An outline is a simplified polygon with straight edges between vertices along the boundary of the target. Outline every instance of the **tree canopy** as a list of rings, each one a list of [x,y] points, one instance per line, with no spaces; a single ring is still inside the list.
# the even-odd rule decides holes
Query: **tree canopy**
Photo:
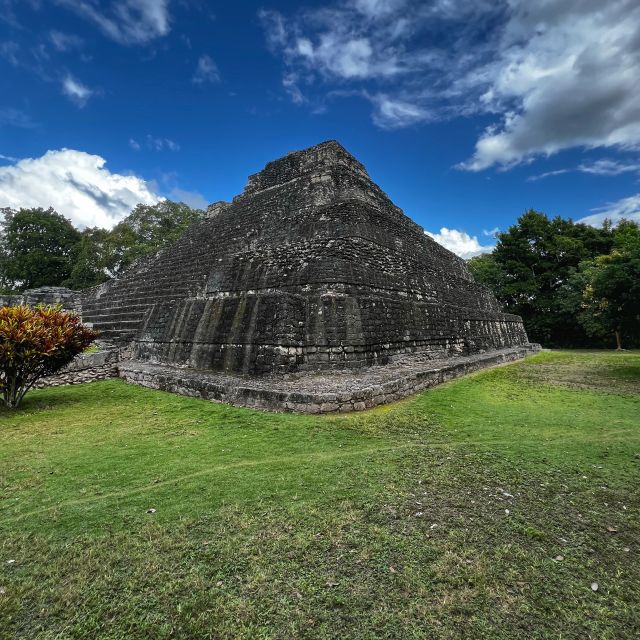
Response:
[[[640,247],[640,234],[637,223],[623,220],[616,228],[609,223],[597,228],[558,217],[551,219],[542,213],[529,209],[506,232],[498,234],[498,242],[493,252],[471,259],[468,264],[476,280],[490,288],[508,311],[522,316],[530,339],[546,346],[591,346],[608,344],[615,334],[614,321],[609,319],[614,309],[623,308],[618,315],[620,330],[632,341],[640,339],[637,325],[632,321],[635,307],[627,297],[634,295],[632,286],[634,254]]]
[[[70,221],[52,209],[2,209],[0,225],[0,279],[3,289],[18,290],[43,286],[67,286],[74,289],[90,287],[118,276],[137,260],[175,242],[190,224],[203,218],[204,212],[184,204],[164,200],[154,205],[137,205],[130,214],[112,229],[88,228],[81,232],[75,229]]]
[[[0,250],[0,266],[3,286],[10,288],[30,288],[51,285],[59,285],[70,276],[73,267],[80,235],[70,221],[52,209],[33,208],[16,211],[3,209],[4,216],[1,225]]]
[[[138,204],[129,215],[125,218],[108,234],[104,259],[106,269],[110,275],[116,276],[137,260],[175,242],[184,232],[189,225],[203,218],[203,210],[193,209],[185,204],[164,200],[155,205]]]

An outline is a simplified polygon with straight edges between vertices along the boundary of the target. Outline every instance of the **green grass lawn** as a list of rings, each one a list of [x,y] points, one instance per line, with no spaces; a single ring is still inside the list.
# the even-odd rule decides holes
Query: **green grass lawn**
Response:
[[[330,416],[281,415],[235,408],[131,386],[117,380],[31,392],[18,412],[0,411],[0,638],[101,638],[118,639],[207,638],[575,638],[612,639],[640,637],[640,352],[545,352],[523,362],[477,373],[399,403],[359,414]]]

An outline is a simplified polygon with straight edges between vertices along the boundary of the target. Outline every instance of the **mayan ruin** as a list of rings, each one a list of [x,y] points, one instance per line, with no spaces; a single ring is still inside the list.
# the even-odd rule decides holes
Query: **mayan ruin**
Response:
[[[407,217],[369,177],[364,167],[336,141],[329,141],[268,163],[230,203],[218,202],[209,207],[206,220],[192,225],[178,242],[132,268],[125,276],[88,292],[82,303],[82,318],[101,332],[102,337],[118,343],[129,357],[119,365],[123,378],[146,385],[241,404],[271,408],[319,411],[359,409],[402,396],[438,381],[441,365],[452,362],[456,372],[523,356],[532,349],[520,317],[502,313],[493,294],[473,281],[464,261],[428,237],[420,226]],[[393,383],[390,388],[377,393],[369,387]],[[238,380],[227,376],[243,376],[243,392],[238,396]],[[319,379],[316,374],[329,370],[337,374]],[[318,395],[318,384],[327,393]]]

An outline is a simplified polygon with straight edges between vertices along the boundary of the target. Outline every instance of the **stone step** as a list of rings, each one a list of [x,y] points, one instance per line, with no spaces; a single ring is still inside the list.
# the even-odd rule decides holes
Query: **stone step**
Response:
[[[112,309],[119,308],[123,309],[136,308],[146,308],[158,302],[166,303],[175,300],[180,300],[190,296],[186,295],[182,296],[173,295],[164,297],[164,296],[149,295],[144,297],[138,296],[129,298],[120,296],[112,298],[108,298],[102,299],[98,302],[86,302],[83,306],[83,313],[91,313],[105,309]]]
[[[143,319],[148,308],[148,307],[141,308],[133,311],[127,307],[126,307],[101,310],[101,312],[87,313],[83,313],[82,318],[86,321],[115,320],[114,321],[120,320],[122,321],[133,320],[138,321]]]
[[[136,332],[113,330],[114,329],[99,330],[99,339],[106,340],[118,343],[131,341],[135,336]]]
[[[114,330],[121,331],[137,331],[141,324],[141,320],[111,321],[104,320],[106,321],[94,322],[93,323],[94,328],[100,331]]]

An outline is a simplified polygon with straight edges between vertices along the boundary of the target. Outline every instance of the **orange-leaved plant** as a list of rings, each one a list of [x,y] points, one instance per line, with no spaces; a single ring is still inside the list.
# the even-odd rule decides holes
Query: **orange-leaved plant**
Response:
[[[59,307],[43,306],[32,308],[25,306],[9,306],[0,308],[0,387],[5,405],[10,408],[17,408],[25,394],[39,378],[53,374],[67,364],[78,354],[85,350],[98,336],[92,329],[83,325],[79,317],[75,314],[62,311]]]

